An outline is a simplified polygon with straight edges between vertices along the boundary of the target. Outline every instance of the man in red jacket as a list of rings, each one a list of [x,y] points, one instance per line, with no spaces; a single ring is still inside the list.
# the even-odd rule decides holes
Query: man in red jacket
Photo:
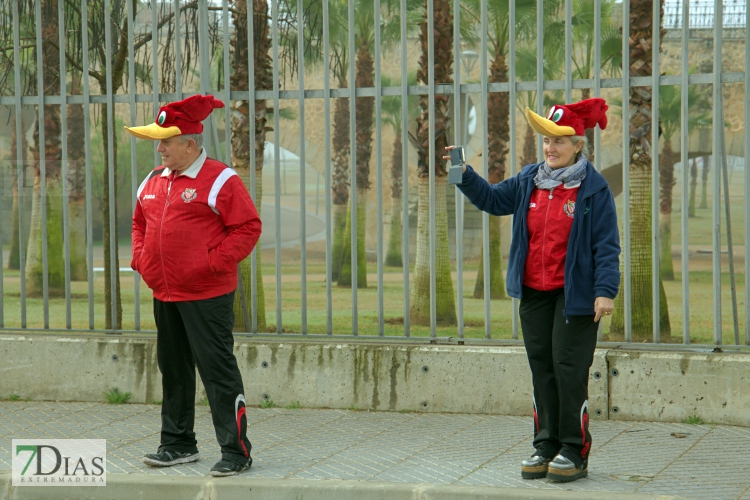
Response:
[[[161,108],[154,123],[140,127],[125,127],[135,137],[159,141],[158,149],[163,163],[149,174],[138,189],[132,229],[133,259],[131,265],[153,291],[155,320],[157,328],[157,355],[163,388],[161,444],[156,453],[143,456],[144,463],[156,467],[192,462],[200,459],[194,430],[196,366],[206,389],[217,439],[221,447],[222,459],[210,470],[213,476],[236,475],[251,466],[251,444],[246,435],[245,398],[242,378],[233,352],[234,297],[238,263],[250,254],[261,234],[261,221],[245,186],[234,170],[208,157],[202,146],[202,120],[224,104],[210,96],[197,95]]]

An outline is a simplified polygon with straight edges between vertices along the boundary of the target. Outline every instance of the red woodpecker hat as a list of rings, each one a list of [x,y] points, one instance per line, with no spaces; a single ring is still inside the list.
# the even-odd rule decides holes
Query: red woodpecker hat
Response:
[[[605,100],[601,98],[591,98],[572,104],[554,105],[550,110],[546,119],[526,107],[526,117],[530,125],[536,132],[549,137],[555,137],[583,135],[585,130],[599,125],[602,130],[606,128],[607,122],[606,112],[608,108]]]
[[[161,107],[154,122],[146,126],[130,127],[125,126],[126,130],[137,138],[155,140],[160,140],[187,134],[199,134],[203,132],[202,120],[208,117],[215,108],[224,108],[224,102],[215,99],[212,95],[195,95],[180,101],[171,103]]]

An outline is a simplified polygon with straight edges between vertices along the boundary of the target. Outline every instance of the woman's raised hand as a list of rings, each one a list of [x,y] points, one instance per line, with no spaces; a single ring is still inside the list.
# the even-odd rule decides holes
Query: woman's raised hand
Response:
[[[456,148],[456,146],[452,145],[445,147],[446,152],[447,151],[451,151],[451,150]],[[450,155],[446,156],[441,157],[445,160],[449,160],[451,159]]]

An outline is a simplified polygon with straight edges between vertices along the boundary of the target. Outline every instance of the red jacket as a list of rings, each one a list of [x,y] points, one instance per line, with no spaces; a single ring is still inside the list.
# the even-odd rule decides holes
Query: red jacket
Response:
[[[199,160],[179,176],[160,166],[150,173],[138,189],[132,232],[133,258],[130,267],[139,272],[157,299],[170,302],[201,300],[232,292],[237,288],[237,264],[251,253],[261,235],[261,221],[248,191],[234,170],[215,160],[207,158],[201,167]]]
[[[551,191],[534,188],[531,196],[527,216],[527,225],[529,237],[529,246],[523,278],[523,284],[535,290],[547,291],[564,288],[564,280],[565,262],[569,237],[574,218],[575,204],[578,192],[578,187],[566,189],[563,184]]]

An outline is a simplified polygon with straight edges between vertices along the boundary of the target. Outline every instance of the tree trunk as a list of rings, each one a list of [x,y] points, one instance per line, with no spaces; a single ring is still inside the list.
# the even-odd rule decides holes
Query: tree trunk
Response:
[[[509,97],[507,93],[491,93],[488,98],[488,172],[488,180],[492,185],[501,182],[505,177],[506,170],[505,163],[508,151],[509,131]],[[494,216],[489,216],[489,236],[490,294],[492,299],[505,299],[505,286],[502,269],[500,219]],[[508,82],[508,71],[505,55],[499,51],[495,55],[491,69],[491,78],[493,82]],[[480,261],[473,296],[478,299],[484,298],[484,246],[480,253]]]
[[[333,165],[332,184],[333,216],[332,280],[338,282],[338,275],[342,265],[344,238],[346,230],[346,216],[349,199],[349,161],[350,157],[349,134],[349,103],[348,98],[340,98],[335,101],[332,146],[332,161]],[[340,88],[344,88],[347,80],[343,79],[339,81]]]
[[[696,198],[697,178],[698,176],[696,159],[691,160],[690,173],[690,189],[689,200],[688,217],[693,218],[696,216],[695,207]]]
[[[403,228],[402,223],[402,209],[401,204],[402,200],[394,198],[392,201],[391,214],[391,223],[388,247],[385,262],[387,266],[399,267],[403,267],[402,250],[402,232]]]
[[[453,285],[450,269],[450,255],[448,245],[446,178],[442,176],[436,178],[435,186],[436,238],[436,324],[441,325],[455,325],[457,321]],[[410,291],[410,309],[411,321],[415,324],[430,325],[430,263],[429,240],[429,179],[421,176],[418,180],[419,197],[418,218],[417,253],[414,274]]]
[[[707,200],[707,187],[709,175],[710,165],[710,157],[706,156],[702,156],[702,173],[701,196],[699,208],[704,209],[708,209]]]
[[[388,248],[386,258],[386,265],[390,266],[399,267],[403,267],[402,250],[402,192],[403,188],[402,183],[402,168],[403,170],[402,157],[403,148],[400,131],[396,131],[396,137],[394,141],[394,148],[392,158],[392,170],[391,168],[392,186],[391,224]]]
[[[506,299],[504,280],[502,270],[501,247],[501,238],[500,217],[493,216],[489,216],[489,240],[490,262],[490,299]],[[473,296],[476,300],[484,298],[484,269],[483,248],[480,254],[479,266]]]
[[[232,163],[252,196],[250,175],[255,175],[256,192],[253,200],[259,215],[261,214],[263,186],[262,179],[266,133],[270,128],[267,123],[267,101],[255,100],[254,104],[255,136],[255,172],[250,172],[250,110],[251,106],[249,101],[236,101],[232,107],[231,127]],[[268,4],[262,0],[254,0],[252,4],[254,12],[253,20],[254,46],[254,67],[255,89],[260,90],[267,90],[272,88],[271,60],[268,54],[270,46],[268,15]],[[237,90],[248,90],[249,66],[248,68],[247,11],[248,7],[247,0],[234,0],[232,16],[235,28],[232,42],[232,58],[233,74],[231,78],[231,86]],[[245,298],[250,319],[253,313],[253,288],[257,289],[257,325],[259,333],[266,330],[265,299],[262,274],[260,240],[255,251],[256,265],[256,280],[253,284],[251,259],[250,255],[240,263],[240,270],[243,280]],[[240,292],[235,294],[234,308],[235,317],[234,330],[248,332],[252,331],[252,325],[245,324]]]
[[[537,163],[536,152],[536,138],[533,130],[527,122],[526,133],[524,139],[523,155],[520,159],[520,165],[524,166]]]
[[[13,196],[11,234],[11,240],[8,267],[9,270],[20,270],[20,257],[21,245],[19,241],[19,189],[17,175],[17,139],[15,123],[14,117],[10,146],[10,155],[9,159],[10,165],[15,167],[11,173],[14,178],[12,190]],[[22,133],[22,161],[26,161],[26,140]],[[25,164],[21,164],[22,170],[25,175]],[[20,211],[24,210],[21,206]]]
[[[671,331],[666,297],[661,277],[652,276],[651,199],[651,155],[656,153],[656,145],[650,144],[652,103],[650,89],[633,87],[630,92],[628,111],[631,117],[629,148],[630,158],[630,190],[631,204],[630,219],[631,293],[632,314],[631,321],[633,341],[651,340],[653,331],[652,279],[659,279],[660,327],[661,342],[669,342]],[[631,65],[629,69],[631,77],[652,76],[652,20],[653,0],[631,0],[631,16],[629,21],[632,28],[630,50]],[[622,337],[624,333],[624,293],[619,293],[616,299],[611,326],[611,334]]]
[[[660,188],[661,192],[660,207],[660,273],[662,280],[674,281],[674,269],[671,248],[671,225],[672,203],[673,188],[675,184],[674,173],[674,154],[672,150],[670,141],[666,140],[665,141],[660,161]]]
[[[82,104],[69,104],[67,108],[68,118],[68,154],[69,166],[68,173],[69,215],[70,274],[71,281],[87,281],[86,241],[85,178],[85,131],[84,112]],[[81,79],[79,73],[72,78],[71,94],[75,95],[80,94]]]
[[[106,105],[101,106],[101,126],[103,142],[103,151],[104,165],[102,170],[103,174],[102,180],[103,184],[102,205],[103,225],[102,229],[103,239],[105,294],[105,330],[116,330],[122,328],[122,309],[120,287],[118,231],[116,194],[117,190],[117,146],[116,133],[114,135],[112,167],[114,174],[114,193],[110,193],[109,180],[109,162],[108,111]],[[110,230],[110,203],[114,203],[114,234]],[[115,285],[115,297],[112,297],[111,283],[112,277],[112,261],[114,261]],[[112,318],[112,305],[114,299],[116,306],[116,318]],[[110,247],[111,238],[115,239],[114,249],[115,253],[113,257]]]
[[[59,177],[52,177],[48,176],[46,188],[47,269],[49,297],[63,297],[65,283],[63,253],[62,214],[62,188]],[[25,273],[26,277],[26,296],[31,297],[43,297],[43,260],[44,250],[42,232],[41,176],[36,174],[34,183],[32,205],[31,223]]]
[[[450,257],[448,246],[446,179],[447,171],[442,156],[448,143],[447,135],[451,127],[450,109],[448,96],[436,94],[434,102],[435,143],[430,143],[429,101],[427,96],[420,96],[420,113],[416,125],[418,184],[419,189],[418,230],[415,271],[410,290],[411,304],[411,321],[417,324],[430,324],[430,298],[429,193],[429,154],[434,156],[435,171],[436,263],[436,323],[443,325],[456,325],[455,299],[450,268]],[[435,82],[452,84],[453,38],[451,2],[447,0],[425,0],[424,18],[420,24],[420,42],[421,52],[416,80],[429,85],[428,64],[427,1],[433,1],[435,40],[434,76]]]
[[[357,196],[356,216],[357,220],[357,288],[367,288],[367,270],[365,241],[366,227],[367,197],[370,185],[370,164],[372,149],[373,119],[374,97],[357,97],[356,102],[356,142]],[[351,218],[352,204],[350,199],[343,242],[341,265],[338,277],[338,287],[352,287],[351,264]],[[375,82],[373,76],[374,70],[373,61],[367,44],[361,43],[357,54],[355,83],[358,88],[373,87]]]
[[[357,191],[357,204],[356,208],[357,226],[357,288],[367,288],[367,280],[366,267],[361,264],[365,262],[366,256],[365,242],[366,220],[367,190],[358,188]],[[352,287],[351,254],[351,223],[352,211],[350,198],[349,208],[347,211],[345,229],[342,245],[341,269],[338,275],[338,287]]]
[[[20,265],[19,234],[18,230],[19,224],[19,214],[18,185],[15,181],[12,188],[13,201],[12,210],[11,239],[9,259],[7,267],[8,270],[20,270]]]

